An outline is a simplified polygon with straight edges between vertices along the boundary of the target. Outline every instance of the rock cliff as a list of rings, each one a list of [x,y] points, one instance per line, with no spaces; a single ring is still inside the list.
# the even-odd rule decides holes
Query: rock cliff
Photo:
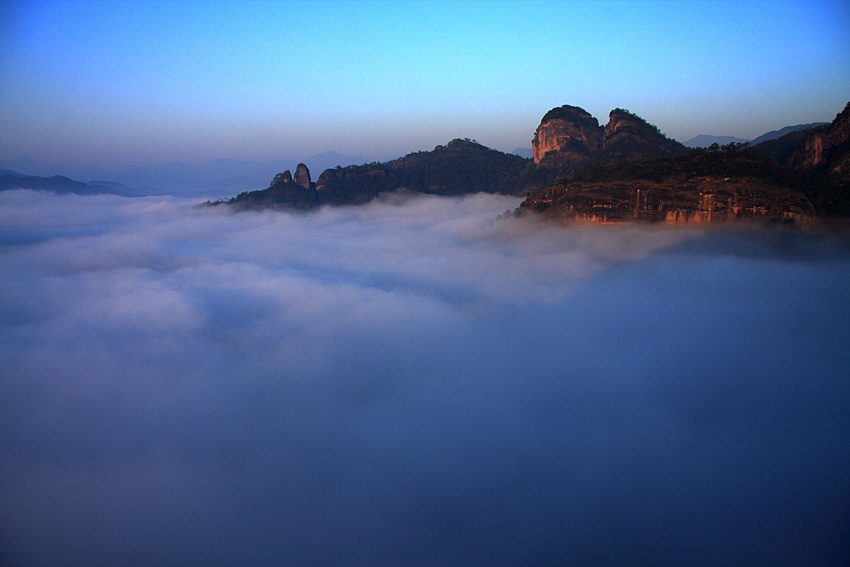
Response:
[[[273,179],[270,185],[271,187],[280,183],[290,183],[293,181],[291,173],[288,169],[281,173],[277,174]]]
[[[788,161],[788,166],[804,170],[823,170],[843,182],[850,182],[850,102],[848,102],[843,111],[839,113],[826,131],[816,133],[807,139],[805,143],[791,155]]]
[[[608,223],[630,221],[707,224],[734,221],[783,222],[807,229],[813,227],[821,216],[837,210],[838,201],[830,186],[819,185],[811,177],[777,165],[772,159],[747,146],[730,146],[714,149],[694,149],[687,153],[661,157],[601,161],[587,165],[569,180],[555,184],[532,194],[521,204],[520,211],[532,211],[563,220],[580,220]]]
[[[816,133],[825,131],[829,128],[829,123],[825,123],[790,131],[776,138],[772,138],[757,144],[750,144],[760,152],[771,157],[779,165],[788,165],[788,161],[795,152],[802,147],[807,140]]]
[[[558,219],[603,222],[637,221],[677,223],[708,223],[744,221],[792,223],[807,230],[823,220],[844,217],[850,214],[850,107],[849,103],[828,128],[795,131],[783,137],[752,148],[745,144],[733,144],[688,150],[677,142],[666,137],[653,125],[621,108],[613,110],[605,127],[600,148],[563,179],[529,195],[520,207],[520,211],[535,211]],[[561,113],[556,109],[549,113],[562,121],[584,118],[579,112]],[[550,149],[537,166],[544,166],[563,150],[550,143]],[[547,130],[556,120],[544,119],[539,129]],[[538,133],[534,139],[552,139]],[[562,122],[557,128],[569,130]]]
[[[296,170],[294,178],[294,182],[299,185],[306,189],[310,189],[311,185],[311,178],[309,170],[304,163],[299,163],[296,168]]]
[[[594,117],[579,107],[567,105],[550,110],[543,118],[535,133],[532,143],[534,156],[534,163],[540,167],[555,170],[559,176],[569,175],[577,171],[586,163],[599,160],[641,156],[662,156],[685,152],[686,148],[680,143],[668,138],[655,127],[636,115],[622,109],[615,109],[610,112],[608,125],[602,127]]]
[[[588,160],[600,150],[603,142],[604,130],[595,118],[583,109],[575,106],[565,105],[546,112],[532,139],[533,158],[535,164],[540,164],[544,158],[557,164],[577,167]]]
[[[522,203],[521,210],[536,211],[566,221],[585,221],[609,224],[630,221],[676,224],[708,224],[741,221],[768,223],[777,222],[795,225],[804,229],[811,229],[817,222],[817,213],[804,195],[787,188],[778,188],[756,178],[734,178],[697,177],[676,182],[657,182],[646,180],[623,182],[570,183],[563,186],[554,186],[537,192]]]
[[[224,203],[245,209],[262,208],[277,208],[308,209],[315,207],[320,204],[315,186],[311,183],[309,170],[305,164],[299,163],[296,169],[295,181],[289,170],[275,175],[267,189],[242,193]]]

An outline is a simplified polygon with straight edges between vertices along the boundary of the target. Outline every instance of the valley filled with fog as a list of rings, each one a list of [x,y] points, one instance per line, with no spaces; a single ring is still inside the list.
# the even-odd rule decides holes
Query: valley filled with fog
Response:
[[[850,245],[841,239],[792,231],[549,224],[505,215],[520,203],[518,198],[481,194],[460,198],[394,196],[359,207],[324,207],[312,213],[238,212],[177,198],[60,195],[6,190],[0,203],[0,563],[19,565],[628,565],[843,565],[850,555],[846,537],[850,527],[850,348]]]

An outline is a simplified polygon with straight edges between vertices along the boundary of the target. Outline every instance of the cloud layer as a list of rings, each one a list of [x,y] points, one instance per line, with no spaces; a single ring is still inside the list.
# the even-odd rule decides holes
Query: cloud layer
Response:
[[[638,227],[553,227],[499,215],[517,204],[513,198],[480,195],[461,199],[384,200],[359,208],[322,209],[314,214],[231,213],[174,199],[63,196],[18,191],[0,194],[0,559],[7,564],[405,565],[634,564],[673,565],[847,563],[850,520],[849,366],[850,254],[845,243],[815,236],[763,231],[706,232]]]

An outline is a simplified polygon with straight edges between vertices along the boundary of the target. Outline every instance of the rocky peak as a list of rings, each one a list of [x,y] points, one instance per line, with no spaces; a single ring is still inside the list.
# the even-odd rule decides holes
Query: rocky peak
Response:
[[[301,186],[306,189],[311,189],[311,178],[309,170],[304,163],[299,163],[296,168],[294,180],[290,170],[286,170],[282,173],[277,174],[273,179],[270,186],[293,183]]]
[[[603,128],[594,117],[579,107],[566,105],[551,110],[546,113],[536,131],[532,144],[535,163],[567,174],[577,171],[584,163],[600,159],[642,156],[664,156],[683,152],[687,149],[681,144],[668,138],[655,127],[631,112],[619,108],[610,111],[608,124]]]
[[[600,149],[603,139],[603,130],[596,119],[585,110],[575,106],[565,105],[554,109],[546,113],[536,131],[532,143],[534,163],[540,163],[549,152],[556,152],[559,162],[565,165],[579,165]]]
[[[825,169],[846,181],[850,176],[850,102],[848,102],[843,111],[838,114],[825,132],[816,133],[806,140],[802,147],[796,150],[789,159],[788,166],[802,169]]]
[[[609,120],[605,127],[605,137],[609,138],[619,131],[625,130],[640,131],[649,126],[644,120],[624,109],[616,108],[609,113]]]
[[[659,156],[669,155],[682,152],[686,149],[682,144],[666,137],[658,128],[632,113],[626,110],[618,108],[610,111],[608,124],[604,127],[604,141],[602,145],[601,158],[621,157],[629,157],[638,155]]]
[[[304,163],[299,163],[296,168],[294,180],[296,184],[300,185],[306,189],[309,189],[311,184],[311,179],[309,170]]]
[[[457,138],[450,141],[446,146],[438,145],[434,150],[449,150],[462,151],[480,149],[484,149],[484,147],[476,141],[468,138],[462,139]]]
[[[288,169],[281,173],[277,174],[273,179],[271,183],[271,187],[280,183],[288,183],[292,182],[292,177],[290,172]]]
[[[848,102],[843,110],[838,114],[837,114],[828,131],[838,142],[850,140],[850,102]]]

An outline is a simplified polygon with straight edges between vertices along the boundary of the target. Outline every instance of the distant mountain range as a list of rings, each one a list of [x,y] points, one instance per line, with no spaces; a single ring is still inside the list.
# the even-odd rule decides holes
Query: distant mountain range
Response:
[[[702,134],[694,137],[684,142],[684,145],[691,148],[702,147],[708,147],[715,143],[719,145],[726,145],[730,143],[741,143],[748,142],[751,140],[730,136],[722,136],[706,135]]]
[[[708,147],[715,143],[722,146],[731,143],[741,143],[748,142],[752,145],[757,145],[763,142],[776,139],[793,132],[800,130],[810,129],[815,127],[828,125],[828,122],[818,122],[809,124],[800,124],[792,126],[787,126],[781,129],[768,132],[752,140],[730,136],[698,135],[684,142],[685,146],[693,148],[698,147]]]
[[[63,176],[57,175],[49,177],[45,177],[26,175],[10,170],[0,170],[0,190],[23,189],[44,190],[64,194],[70,193],[83,195],[100,194],[114,194],[124,196],[138,196],[142,194],[122,184],[114,182],[98,181],[87,183],[79,182]]]
[[[232,194],[238,191],[253,189],[264,186],[273,175],[286,169],[294,169],[300,160],[320,172],[324,169],[366,162],[362,156],[345,156],[333,151],[327,151],[301,160],[287,159],[260,162],[220,159],[201,164],[174,163],[137,168],[125,168],[110,170],[80,167],[61,167],[29,159],[8,160],[0,162],[0,168],[17,172],[22,175],[49,178],[59,172],[74,179],[110,179],[114,181],[91,181],[93,185],[108,187],[112,184],[122,185],[114,193],[145,194],[202,195],[207,196]],[[50,184],[41,184],[46,188]]]
[[[771,131],[756,138],[751,141],[751,145],[757,145],[767,141],[774,140],[791,133],[802,130],[806,130],[816,128],[822,126],[829,126],[830,122],[816,122],[818,123],[805,124],[801,124],[793,126],[787,126],[778,130]]]

